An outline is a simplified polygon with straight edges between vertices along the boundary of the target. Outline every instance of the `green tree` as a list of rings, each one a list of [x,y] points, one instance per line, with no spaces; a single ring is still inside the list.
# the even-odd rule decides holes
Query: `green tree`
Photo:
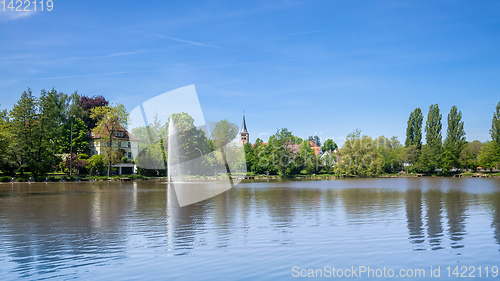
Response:
[[[332,151],[333,151],[338,148],[337,144],[331,139],[327,139],[324,143],[322,149],[323,152]]]
[[[45,90],[42,90],[41,98],[41,102],[44,102],[43,106],[45,109],[44,114],[47,119],[46,121],[48,126],[50,126],[49,135],[49,139],[55,140],[61,138],[62,132],[62,126],[67,120],[68,116],[69,100],[67,95],[61,92],[57,92],[54,88],[50,91],[45,93]]]
[[[491,169],[496,168],[496,167],[499,162],[500,154],[500,148],[496,142],[494,141],[489,141],[483,144],[480,152],[478,158],[479,163],[483,168],[493,170]]]
[[[383,136],[382,136],[377,139],[376,144],[377,142],[377,148],[379,156],[382,160],[383,169],[385,173],[390,173],[396,170],[400,170],[402,165],[401,152],[403,148],[397,137],[392,137],[389,139]]]
[[[226,153],[227,147],[231,141],[235,139],[238,133],[238,127],[224,119],[216,123],[214,128],[211,133],[211,139],[215,150],[219,150],[222,156],[222,161],[225,166],[227,174],[229,175],[230,171],[227,157]]]
[[[105,168],[105,156],[102,154],[97,154],[95,155],[94,155],[87,160],[87,164],[88,163],[86,167],[90,172],[90,174],[94,174],[101,175]]]
[[[82,106],[81,102],[80,104],[81,97],[76,90],[75,92],[68,97],[68,101],[69,107],[68,111],[67,116],[72,116],[81,120],[84,121],[84,118],[88,117],[86,112]]]
[[[456,167],[460,166],[460,154],[463,148],[467,143],[465,138],[464,123],[461,119],[462,115],[461,111],[458,111],[456,106],[453,106],[450,111],[448,115],[448,123],[447,134],[446,138],[444,142],[444,148],[447,152],[448,158],[448,162],[452,167]]]
[[[482,144],[480,141],[476,140],[475,141],[466,143],[464,147],[461,152],[459,160],[460,162],[461,167],[463,167],[467,169],[472,169],[475,171],[479,165],[478,156],[481,150]]]
[[[319,165],[320,163],[313,150],[309,141],[305,141],[300,144],[300,157],[297,158],[295,163],[293,163],[296,167],[297,165],[297,170],[305,174],[312,174],[318,171],[319,169]]]
[[[166,169],[167,168],[164,162],[162,155],[162,148],[160,142],[156,142],[147,147],[142,149],[139,153],[135,160],[138,167],[138,173],[145,176],[156,176],[165,175]]]
[[[407,123],[407,127],[405,145],[407,147],[413,145],[414,145],[419,149],[421,148],[422,142],[422,131],[423,115],[420,108],[416,108],[410,115],[409,119]]]
[[[438,105],[436,104],[430,106],[425,128],[427,149],[426,154],[420,154],[418,163],[417,167],[420,172],[430,173],[441,166],[442,146],[442,116],[439,109]],[[432,161],[425,164],[424,161]]]
[[[420,149],[422,145],[422,130],[423,116],[422,112],[420,108],[416,108],[414,112],[414,121],[415,119],[414,126],[414,142],[413,144],[417,146],[418,149]]]
[[[138,173],[145,176],[158,176],[166,174],[167,164],[165,148],[164,149],[163,141],[167,136],[168,133],[166,127],[156,115],[153,122],[146,126],[139,127],[132,130],[133,135],[140,139],[139,146],[139,152],[135,160],[138,167]]]
[[[291,172],[293,168],[293,163],[295,160],[296,155],[289,149],[290,144],[296,144],[298,138],[292,135],[292,134],[286,127],[281,129],[277,130],[277,132],[269,138],[268,145],[265,150],[268,150],[267,159],[272,165],[271,170],[277,171],[280,175],[284,177],[288,176]]]
[[[499,102],[496,107],[496,110],[493,117],[492,122],[492,127],[490,131],[490,135],[491,135],[493,141],[500,145],[500,102]]]
[[[72,141],[72,148],[74,153],[81,153],[87,151],[89,146],[88,129],[85,124],[81,119],[70,116],[68,121],[61,126],[61,136],[56,139],[57,149],[57,153],[61,154],[66,153],[70,153],[71,147],[71,139]]]
[[[211,152],[209,142],[203,130],[198,128],[194,125],[194,118],[187,113],[183,112],[182,113],[172,114],[171,118],[174,122],[176,134],[178,140],[180,161],[182,162],[192,160],[208,153]],[[169,126],[169,122],[166,123],[166,128],[170,127]],[[167,142],[164,143],[168,145],[168,135],[167,138]]]
[[[212,131],[211,135],[211,139],[215,147],[218,149],[222,148],[229,144],[229,143],[235,139],[238,133],[238,127],[235,125],[231,123],[226,120],[220,120],[222,121],[216,123],[214,128]]]
[[[339,165],[336,165],[335,169],[335,173],[339,174],[354,175],[366,177],[378,175],[383,172],[383,161],[379,156],[376,143],[370,136],[361,136],[361,131],[357,130],[348,135],[340,153]]]
[[[418,172],[429,173],[433,173],[438,167],[440,163],[440,159],[441,155],[434,152],[436,150],[427,145],[423,145],[417,161],[415,165],[413,166],[413,170],[417,171]]]
[[[272,173],[277,171],[278,170],[271,166],[270,155],[270,150],[267,145],[264,144],[262,139],[258,138],[257,138],[253,146],[254,154],[256,159],[255,160],[256,164],[254,166],[254,172],[256,173],[263,174],[269,171]]]
[[[8,122],[8,111],[5,109],[4,109],[0,111],[0,122]]]
[[[400,153],[399,157],[406,167],[412,167],[408,169],[411,171],[415,169],[415,164],[417,163],[421,150],[420,150],[414,145],[410,145],[412,146],[404,147],[400,152]]]
[[[25,170],[30,171],[34,177],[36,177],[46,172],[50,169],[50,165],[53,161],[49,143],[50,132],[49,125],[53,124],[49,117],[49,109],[46,101],[47,95],[43,90],[40,99],[37,99],[28,88],[28,91],[23,92],[19,101],[15,104],[10,113],[12,138],[13,140],[12,147],[16,149],[13,151],[16,155],[15,157],[18,167],[21,168],[21,173]]]
[[[255,151],[251,144],[250,143],[246,143],[242,146],[244,147],[246,162],[247,167],[247,171],[255,173],[257,172],[257,159],[255,155]]]
[[[201,175],[209,174],[211,172],[207,169],[214,160],[208,155],[211,151],[210,142],[206,136],[205,131],[201,128],[197,128],[194,124],[194,118],[184,111],[183,113],[172,114],[169,120],[166,124],[165,128],[169,128],[170,122],[173,122],[175,130],[175,136],[177,140],[178,146],[176,150],[177,159],[172,159],[176,164],[189,165],[189,167],[185,167],[184,171],[192,174]],[[165,159],[168,159],[168,148],[170,140],[167,132],[166,140],[164,143]],[[190,161],[202,157],[199,161]],[[162,129],[158,135],[162,135]]]
[[[112,164],[120,161],[119,152],[113,144],[113,138],[115,137],[115,133],[121,129],[126,127],[128,115],[124,105],[120,104],[115,104],[117,105],[93,107],[90,112],[90,117],[96,121],[96,126],[93,130],[94,135],[99,135],[99,145],[104,152],[105,157],[108,167],[107,176],[110,177],[111,167]]]
[[[441,124],[442,116],[440,113],[439,108],[437,104],[430,106],[429,111],[427,118],[425,130],[426,134],[426,142],[430,149],[434,151],[439,151],[442,145],[442,122]]]
[[[8,115],[7,110],[3,109],[5,110],[0,111],[0,156],[1,154],[0,161],[0,172],[2,172],[9,175],[13,175],[15,171],[16,167],[15,155],[13,151],[12,143],[13,141],[10,122],[8,120]]]

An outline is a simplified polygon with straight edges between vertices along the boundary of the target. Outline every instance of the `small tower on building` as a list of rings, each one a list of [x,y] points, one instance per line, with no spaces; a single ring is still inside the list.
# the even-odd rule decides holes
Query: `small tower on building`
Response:
[[[244,144],[249,142],[249,134],[246,127],[245,116],[243,113],[243,122],[241,130],[239,134],[239,145],[240,147],[244,145]]]

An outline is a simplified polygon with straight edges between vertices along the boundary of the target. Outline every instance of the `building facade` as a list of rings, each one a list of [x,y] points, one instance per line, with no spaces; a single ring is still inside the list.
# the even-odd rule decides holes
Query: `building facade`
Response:
[[[114,132],[111,143],[113,150],[121,152],[122,155],[127,158],[126,163],[119,163],[112,166],[118,169],[118,174],[132,174],[136,173],[136,169],[135,165],[131,163],[134,158],[138,155],[139,149],[139,140],[125,129],[122,127]],[[90,132],[89,151],[89,156],[98,155],[106,152],[105,151],[104,147],[110,146],[108,142],[104,142],[100,135]]]

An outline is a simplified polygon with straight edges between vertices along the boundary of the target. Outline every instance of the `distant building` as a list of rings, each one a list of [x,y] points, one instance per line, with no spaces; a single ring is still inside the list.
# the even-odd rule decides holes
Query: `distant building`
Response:
[[[257,144],[258,143],[254,143],[253,145],[252,143],[252,148],[255,148]],[[269,143],[261,143],[261,145],[265,145],[264,146],[268,144]]]
[[[298,144],[296,144],[292,142],[288,142],[284,144],[285,148],[291,152],[295,154],[300,153],[300,145]]]
[[[117,168],[118,168],[118,174],[132,174],[136,173],[136,166],[130,162],[138,155],[139,145],[139,140],[124,128],[120,126],[120,127],[114,134],[112,138],[112,147],[122,152],[123,156],[127,157],[127,163],[120,163],[111,166]],[[108,143],[104,143],[101,139],[100,134],[94,134],[94,132],[90,132],[89,150],[90,150],[89,156],[97,155],[102,154],[104,150],[103,147],[108,145]]]
[[[315,155],[319,155],[323,154],[323,152],[321,148],[322,147],[317,146],[316,143],[315,143],[311,141],[310,140],[310,145],[312,150],[313,148]]]
[[[246,127],[245,116],[244,114],[243,117],[243,122],[241,130],[239,134],[239,145],[240,147],[249,142],[249,134]]]

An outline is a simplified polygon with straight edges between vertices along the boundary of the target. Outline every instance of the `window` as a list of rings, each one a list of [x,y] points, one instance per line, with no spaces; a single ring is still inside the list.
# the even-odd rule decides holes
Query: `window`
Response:
[[[116,133],[115,131],[115,136],[118,137],[123,137],[124,136],[124,132],[122,131],[117,131]]]
[[[132,143],[128,142],[128,147],[131,148],[131,144]]]
[[[128,152],[128,158],[132,158],[132,153],[130,152]]]

